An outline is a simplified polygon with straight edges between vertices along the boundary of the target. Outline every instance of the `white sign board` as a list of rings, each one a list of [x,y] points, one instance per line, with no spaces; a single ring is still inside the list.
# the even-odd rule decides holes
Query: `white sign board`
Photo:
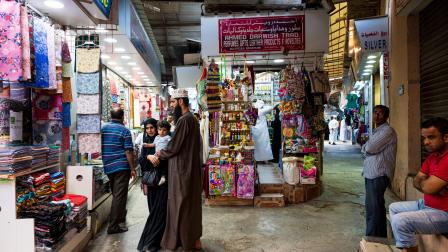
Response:
[[[308,10],[305,12],[298,11],[294,12],[294,11],[270,14],[269,16],[284,16],[305,15],[305,52],[322,53],[328,52],[329,16],[324,9],[320,10]],[[265,13],[261,13],[259,14],[239,14],[231,15],[205,16],[201,17],[201,57],[204,59],[210,56],[212,57],[216,57],[220,55],[219,50],[219,19],[238,18],[265,17],[269,15]],[[302,53],[303,51],[297,51]]]
[[[362,52],[387,52],[388,48],[389,40],[388,17],[378,17],[380,18],[364,19],[355,21],[355,25],[359,38],[361,42]]]

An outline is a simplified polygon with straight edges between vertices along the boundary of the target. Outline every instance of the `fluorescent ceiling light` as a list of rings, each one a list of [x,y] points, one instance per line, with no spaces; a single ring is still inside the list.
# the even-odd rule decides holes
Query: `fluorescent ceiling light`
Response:
[[[103,40],[106,42],[111,43],[115,43],[118,41],[114,38],[108,37]]]
[[[274,63],[283,63],[284,61],[284,59],[276,59],[275,58]]]
[[[143,75],[140,77],[147,78],[149,77],[147,75]]]
[[[48,0],[43,3],[48,7],[55,9],[60,9],[64,8],[64,4],[58,1],[54,0]]]
[[[131,57],[127,55],[123,55],[122,57],[121,55],[121,59],[131,59]]]
[[[126,64],[131,65],[132,66],[137,64],[134,62],[130,62]]]
[[[101,57],[103,59],[110,59],[110,56],[105,54],[102,54]]]
[[[245,62],[248,64],[254,64],[256,62],[252,60],[249,60]]]
[[[364,69],[364,72],[372,72],[374,70],[370,69]]]
[[[139,67],[134,67],[131,69],[136,70],[141,70],[141,68]]]
[[[373,68],[375,66],[371,65],[366,65],[365,68]]]
[[[123,75],[128,75],[129,73],[125,71],[121,72],[119,72]]]
[[[124,52],[127,51],[123,48],[115,48],[114,51],[117,52]]]
[[[106,64],[111,65],[116,65],[117,63],[113,61],[110,61]]]
[[[366,61],[366,63],[371,64],[377,62],[374,60],[368,60],[370,61]]]
[[[122,70],[124,68],[120,66],[119,66],[114,69],[116,70]]]
[[[145,73],[143,72],[138,72],[138,74],[142,75],[143,74]]]
[[[378,57],[374,55],[371,55],[366,58],[371,59],[375,59]]]
[[[361,75],[366,76],[371,75],[371,73],[364,73]]]
[[[222,64],[224,62],[218,61],[214,62],[217,64]]]

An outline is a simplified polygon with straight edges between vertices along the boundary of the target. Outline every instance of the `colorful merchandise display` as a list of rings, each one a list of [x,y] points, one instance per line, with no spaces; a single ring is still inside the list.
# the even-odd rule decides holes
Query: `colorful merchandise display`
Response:
[[[280,80],[278,92],[281,101],[280,105],[283,142],[283,175],[286,182],[292,185],[301,184],[313,184],[317,183],[318,177],[318,162],[317,158],[322,148],[320,145],[320,140],[325,129],[324,110],[323,106],[325,102],[325,92],[329,92],[329,86],[328,81],[325,81],[325,72],[313,71],[309,73],[303,68],[291,65],[280,71]],[[310,75],[313,75],[313,82],[310,81]]]
[[[248,89],[249,83],[246,78],[243,82],[239,78],[234,80],[227,79],[222,82],[219,81],[220,71],[218,65],[213,60],[207,70],[205,93],[198,92],[204,105],[205,95],[207,99],[206,107],[209,114],[209,142],[211,149],[205,170],[208,180],[208,198],[216,196],[231,197],[235,199],[253,199],[255,195],[255,173],[254,144],[251,133],[251,126],[254,125],[257,119],[257,110],[252,107],[249,101]],[[203,75],[200,79],[204,79]],[[200,81],[198,85],[202,85]]]

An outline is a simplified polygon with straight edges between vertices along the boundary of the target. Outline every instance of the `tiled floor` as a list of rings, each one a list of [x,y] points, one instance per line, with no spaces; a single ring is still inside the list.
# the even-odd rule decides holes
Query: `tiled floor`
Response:
[[[324,192],[321,197],[306,203],[279,208],[223,207],[203,207],[203,235],[202,240],[205,251],[221,252],[225,251],[234,252],[242,251],[249,252],[343,252],[356,251],[364,231],[364,182],[361,176],[362,162],[358,146],[353,146],[349,144],[340,143],[336,145],[326,146],[324,154],[324,173],[323,178]],[[128,219],[129,231],[123,234],[107,235],[104,230],[90,244],[87,250],[92,252],[135,251],[142,230],[148,214],[146,200],[138,188],[134,187],[129,196],[128,211]],[[394,196],[388,193],[387,202],[391,201]],[[262,168],[259,172],[270,172]],[[276,176],[271,176],[274,181]]]

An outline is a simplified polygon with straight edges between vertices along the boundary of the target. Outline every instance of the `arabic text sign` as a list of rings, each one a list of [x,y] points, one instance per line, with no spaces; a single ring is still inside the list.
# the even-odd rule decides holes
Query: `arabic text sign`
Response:
[[[380,17],[382,18],[377,18],[358,20],[355,21],[355,25],[361,42],[362,50],[365,52],[384,52],[388,51],[389,30],[388,29],[388,17]]]
[[[219,19],[219,49],[220,53],[246,52],[267,51],[298,50],[305,50],[305,15],[299,15],[297,16],[282,16],[268,17],[246,18],[224,19]]]

